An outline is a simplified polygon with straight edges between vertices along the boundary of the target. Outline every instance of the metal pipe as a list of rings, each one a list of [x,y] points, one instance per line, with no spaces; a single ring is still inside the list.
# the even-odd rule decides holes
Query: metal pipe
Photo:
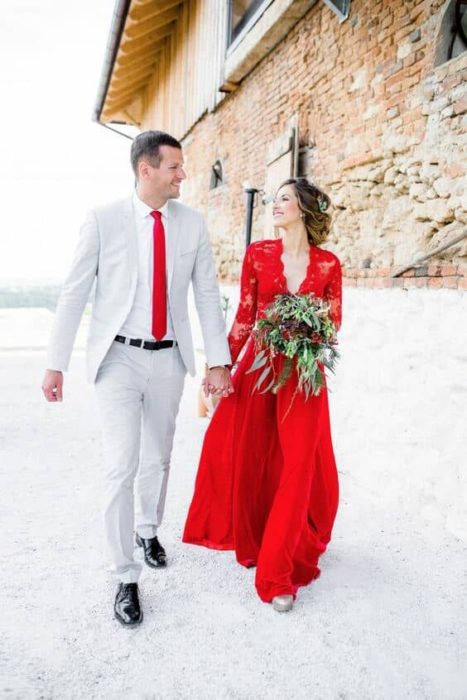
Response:
[[[244,191],[246,195],[246,247],[250,246],[251,240],[253,211],[255,204],[255,195],[259,190],[248,185],[244,185]]]
[[[112,20],[110,32],[107,43],[105,55],[98,92],[93,115],[93,121],[100,122],[100,119],[112,74],[113,68],[123,32],[127,16],[131,2],[131,0],[116,0]]]
[[[97,122],[99,125],[112,131],[128,139],[133,140],[135,138],[131,136],[112,127],[105,123],[101,122]],[[110,122],[113,123],[119,123],[117,122]]]
[[[393,278],[398,277],[406,271],[413,268],[423,262],[433,257],[442,252],[453,245],[461,241],[467,237],[467,229],[447,243],[443,244],[428,254],[421,257],[417,259],[412,263],[408,265],[402,267],[397,270],[392,275]]]

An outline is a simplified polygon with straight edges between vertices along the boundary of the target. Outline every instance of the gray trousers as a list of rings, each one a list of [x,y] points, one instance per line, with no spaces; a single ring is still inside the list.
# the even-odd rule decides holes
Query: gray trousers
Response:
[[[138,581],[141,567],[134,559],[134,529],[144,538],[154,537],[162,521],[164,511],[176,419],[182,394],[186,370],[177,347],[151,351],[114,342],[99,369],[95,385],[102,421],[105,461],[104,470],[104,521],[107,543],[114,571],[119,581],[129,583]]]

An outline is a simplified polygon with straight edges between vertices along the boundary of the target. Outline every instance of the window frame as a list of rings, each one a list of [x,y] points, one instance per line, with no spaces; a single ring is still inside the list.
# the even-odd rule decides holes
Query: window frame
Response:
[[[228,0],[227,36],[227,54],[231,53],[241,42],[244,37],[251,29],[260,17],[275,0],[253,0],[254,4],[246,13],[246,17],[245,24],[240,29],[235,38],[232,38],[232,12],[234,0]]]
[[[350,0],[343,0],[344,7],[343,11],[338,7],[337,7],[336,3],[331,0],[324,0],[324,2],[338,17],[341,22],[345,21],[349,17],[350,9]]]

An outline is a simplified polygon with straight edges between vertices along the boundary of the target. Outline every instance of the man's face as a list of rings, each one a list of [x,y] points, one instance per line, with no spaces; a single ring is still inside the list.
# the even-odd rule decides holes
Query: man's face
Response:
[[[140,179],[143,178],[145,188],[148,192],[166,200],[179,197],[181,182],[187,177],[183,167],[183,157],[181,149],[165,145],[159,147],[160,161],[159,167],[153,167],[146,161],[140,162]]]

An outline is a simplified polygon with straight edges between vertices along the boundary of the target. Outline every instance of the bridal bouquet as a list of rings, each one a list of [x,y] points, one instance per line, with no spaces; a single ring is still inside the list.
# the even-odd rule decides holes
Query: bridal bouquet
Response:
[[[254,332],[256,355],[248,373],[263,368],[254,388],[262,393],[269,391],[276,392],[285,385],[295,368],[298,375],[298,390],[303,391],[308,399],[310,395],[318,395],[324,385],[323,365],[333,372],[339,355],[335,347],[337,343],[335,326],[329,315],[329,305],[327,301],[309,294],[282,294],[276,296],[274,301],[265,311],[265,316],[259,320]],[[279,375],[275,370],[273,360],[279,354],[286,357]]]

